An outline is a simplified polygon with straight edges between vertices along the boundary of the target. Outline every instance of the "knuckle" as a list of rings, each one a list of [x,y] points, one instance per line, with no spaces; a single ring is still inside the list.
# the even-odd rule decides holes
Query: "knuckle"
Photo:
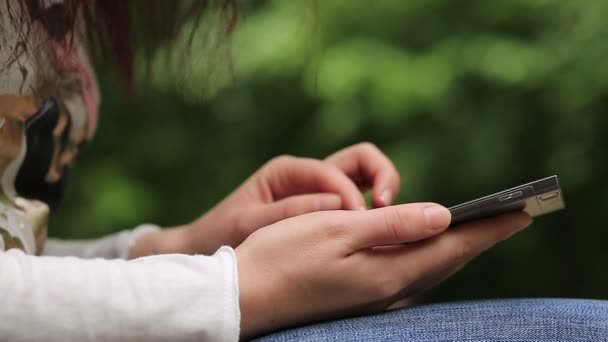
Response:
[[[291,217],[301,215],[307,213],[314,213],[318,212],[322,210],[322,198],[319,196],[308,198],[302,198],[302,200],[291,203],[288,205],[283,206],[282,210],[283,210],[284,217]]]
[[[374,284],[369,290],[369,294],[370,299],[375,300],[382,300],[396,296],[401,290],[401,285],[393,275],[388,277],[380,277],[376,280]]]
[[[364,152],[371,153],[379,152],[380,150],[374,143],[366,141],[358,144],[355,147],[359,149]]]
[[[395,241],[402,241],[406,240],[409,230],[411,230],[411,221],[405,214],[393,207],[384,208],[383,212],[384,228],[387,232],[387,236]]]
[[[477,250],[475,240],[468,238],[459,241],[456,246],[454,250],[454,262],[460,262],[469,258],[475,254]]]
[[[295,216],[296,208],[290,205],[282,205],[279,209],[280,217],[285,218],[287,218]]]
[[[324,201],[323,197],[320,196],[316,196],[313,200],[309,201],[307,211],[310,212],[316,212],[320,211],[324,209]]]
[[[293,161],[296,157],[287,154],[283,154],[275,157],[269,161],[268,165],[279,165]]]
[[[394,167],[394,165],[392,166],[394,170],[395,177],[393,177],[394,179],[395,185],[395,189],[397,189],[397,193],[401,187],[401,181],[399,173]],[[392,162],[391,163],[392,165]]]
[[[327,224],[325,230],[326,237],[329,239],[337,239],[345,237],[348,233],[348,228],[346,224],[341,220],[333,218],[335,219],[326,219]]]

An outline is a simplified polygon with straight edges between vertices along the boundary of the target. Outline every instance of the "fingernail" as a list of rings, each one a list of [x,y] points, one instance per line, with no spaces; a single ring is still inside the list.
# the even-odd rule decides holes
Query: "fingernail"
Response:
[[[380,196],[380,199],[383,204],[387,206],[391,204],[392,202],[392,191],[388,189],[387,189],[383,191]]]
[[[426,221],[427,225],[432,229],[440,229],[444,228],[448,226],[451,219],[451,215],[448,209],[444,207],[435,205],[424,208],[424,214]]]

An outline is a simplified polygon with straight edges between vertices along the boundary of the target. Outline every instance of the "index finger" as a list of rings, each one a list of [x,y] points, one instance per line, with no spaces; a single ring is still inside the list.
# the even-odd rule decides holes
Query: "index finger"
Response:
[[[269,163],[265,170],[260,174],[265,180],[274,201],[280,200],[290,196],[317,193],[334,193],[340,195],[345,209],[365,209],[365,200],[354,183],[350,179],[334,166],[315,159],[282,156]]]
[[[364,187],[371,186],[372,190],[372,200],[375,207],[381,207],[390,205],[400,190],[400,176],[391,160],[384,154],[372,143],[361,143],[336,152],[324,160],[334,165],[357,183]]]

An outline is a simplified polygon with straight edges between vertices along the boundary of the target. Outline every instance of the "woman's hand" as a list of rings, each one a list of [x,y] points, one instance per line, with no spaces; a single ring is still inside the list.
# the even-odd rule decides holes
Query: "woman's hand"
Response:
[[[237,246],[256,230],[287,218],[318,211],[342,209],[353,210],[364,210],[366,206],[362,191],[372,188],[373,204],[378,207],[390,205],[400,186],[399,175],[391,161],[377,148],[369,143],[363,143],[340,150],[323,161],[313,159],[282,156],[271,160],[241,185],[238,189],[205,215],[191,225],[189,236],[195,244],[193,250],[210,254],[223,245]]]
[[[377,147],[369,143],[361,143],[336,152],[324,160],[286,156],[277,157],[266,164],[250,177],[236,190],[215,207],[191,224],[164,230],[141,237],[130,253],[131,257],[172,252],[192,254],[197,253],[212,254],[222,245],[237,246],[255,230],[287,218],[317,211],[342,209],[359,210],[366,208],[365,201],[361,192],[371,188],[373,205],[379,207],[390,205],[399,190],[400,178],[393,164]]]
[[[470,223],[444,231],[451,221],[448,209],[429,203],[419,203],[362,211],[331,211],[312,213],[288,219],[256,231],[237,248],[241,314],[241,338],[248,338],[281,328],[328,319],[383,311],[394,302],[413,295],[436,284],[455,272],[478,254],[530,224],[531,218],[526,213],[514,213]]]

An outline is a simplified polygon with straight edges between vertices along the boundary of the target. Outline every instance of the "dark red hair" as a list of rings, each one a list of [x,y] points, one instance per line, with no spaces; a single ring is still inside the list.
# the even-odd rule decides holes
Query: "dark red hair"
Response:
[[[82,19],[89,47],[93,54],[110,60],[116,67],[122,78],[130,85],[133,79],[135,51],[141,51],[149,58],[153,55],[158,47],[182,33],[183,24],[192,19],[196,24],[190,33],[190,40],[206,9],[217,10],[225,19],[225,33],[230,33],[234,28],[237,17],[237,0],[95,0],[65,0],[58,2],[39,0],[18,0],[11,2],[21,6],[21,12],[29,18],[8,18],[21,31],[19,41],[26,40],[32,23],[39,22],[44,27],[50,39],[65,44],[71,44],[74,37],[77,21]],[[11,0],[4,0],[10,10]],[[16,49],[16,54],[21,53]]]

